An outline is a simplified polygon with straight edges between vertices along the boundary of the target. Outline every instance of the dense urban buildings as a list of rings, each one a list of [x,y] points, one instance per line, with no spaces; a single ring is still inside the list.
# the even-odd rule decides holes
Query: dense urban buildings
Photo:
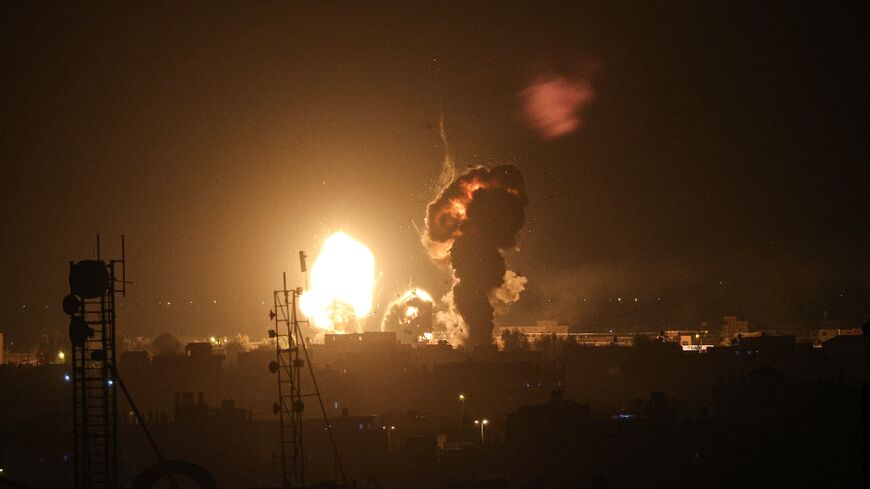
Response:
[[[347,476],[358,484],[376,479],[381,487],[471,487],[486,483],[506,487],[660,487],[688,478],[704,481],[703,487],[766,487],[770,484],[829,484],[844,488],[861,478],[861,390],[868,380],[867,336],[822,332],[818,342],[796,342],[794,336],[753,335],[744,329],[731,338],[733,319],[727,316],[718,332],[720,342],[703,349],[687,348],[680,339],[689,336],[692,345],[704,343],[685,334],[634,335],[632,344],[581,342],[558,326],[547,330],[524,328],[538,337],[507,340],[498,348],[469,351],[441,343],[401,344],[394,333],[327,335],[324,343],[310,345],[311,360]],[[268,368],[276,353],[268,341],[250,351],[238,351],[228,360],[227,346],[217,339],[187,345],[177,351],[133,350],[120,353],[119,370],[165,459],[190,461],[210,472],[222,487],[271,487],[278,481],[278,424],[272,407],[277,395],[276,377]],[[56,361],[45,364],[7,364],[0,367],[0,389],[18,396],[3,396],[0,457],[7,476],[40,488],[63,485],[71,470],[69,363]],[[129,480],[157,462],[128,404],[121,402],[120,477]],[[306,408],[305,434],[310,482],[335,480],[334,460],[319,411],[312,400]],[[519,328],[501,328],[500,334],[523,334]]]

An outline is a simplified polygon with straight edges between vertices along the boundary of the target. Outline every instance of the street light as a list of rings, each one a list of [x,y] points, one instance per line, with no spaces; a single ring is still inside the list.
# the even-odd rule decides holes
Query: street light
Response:
[[[480,426],[480,433],[481,445],[483,445],[485,440],[484,435],[484,430],[485,426],[489,423],[487,419],[483,419],[481,420],[474,420],[474,424]]]

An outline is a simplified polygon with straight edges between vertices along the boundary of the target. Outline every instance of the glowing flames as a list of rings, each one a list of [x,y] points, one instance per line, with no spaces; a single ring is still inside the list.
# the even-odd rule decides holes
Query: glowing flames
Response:
[[[436,260],[446,260],[454,240],[463,234],[463,225],[468,219],[468,207],[474,199],[474,194],[480,190],[493,189],[503,190],[521,201],[525,201],[524,185],[521,177],[514,167],[500,166],[491,170],[484,167],[477,167],[470,170],[444,189],[439,197],[427,208],[427,233],[423,240],[431,257]]]
[[[423,289],[415,288],[404,293],[391,303],[382,323],[382,331],[395,331],[402,342],[427,341],[431,336],[434,324],[434,306],[432,296]]]
[[[310,270],[310,288],[300,297],[300,306],[303,312],[315,326],[321,329],[342,331],[356,328],[354,324],[357,320],[366,316],[371,311],[375,279],[374,256],[368,248],[345,233],[339,232],[329,237],[324,243],[321,251]]]
[[[429,293],[422,289],[418,288],[415,288],[408,291],[400,297],[400,301],[407,302],[411,300],[416,297],[426,302],[432,303],[433,299]]]

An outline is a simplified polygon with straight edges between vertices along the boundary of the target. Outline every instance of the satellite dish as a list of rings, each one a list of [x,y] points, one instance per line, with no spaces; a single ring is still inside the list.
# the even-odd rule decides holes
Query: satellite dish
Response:
[[[69,315],[73,315],[80,311],[81,305],[81,300],[73,294],[69,294],[64,297],[62,304],[63,310]]]
[[[69,281],[71,292],[76,295],[83,298],[96,298],[101,296],[108,290],[110,283],[110,278],[105,262],[94,260],[82,260],[72,265],[69,277]]]
[[[84,319],[80,317],[75,317],[71,319],[69,327],[69,338],[74,347],[83,345],[86,340],[93,335],[94,331],[90,328]]]

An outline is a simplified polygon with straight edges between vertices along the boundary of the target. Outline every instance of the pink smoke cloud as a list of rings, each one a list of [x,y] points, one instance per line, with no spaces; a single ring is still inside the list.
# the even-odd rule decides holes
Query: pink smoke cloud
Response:
[[[520,93],[524,100],[523,114],[527,123],[545,139],[554,139],[572,133],[583,125],[582,111],[594,100],[594,91],[590,82],[585,78],[579,77],[573,78],[565,76],[549,76],[538,78]]]

